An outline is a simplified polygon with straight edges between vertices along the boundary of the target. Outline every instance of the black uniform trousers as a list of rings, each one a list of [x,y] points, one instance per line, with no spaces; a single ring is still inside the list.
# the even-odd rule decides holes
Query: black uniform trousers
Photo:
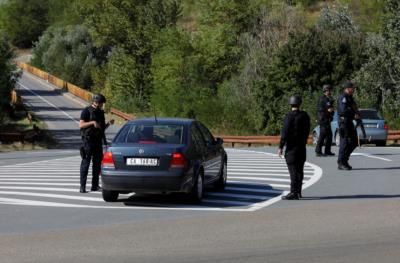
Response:
[[[347,164],[351,154],[357,146],[357,133],[354,125],[352,121],[347,121],[349,122],[343,122],[339,123],[340,146],[339,151],[338,160],[338,164]]]
[[[325,125],[320,125],[320,132],[317,144],[315,150],[316,153],[322,153],[322,147],[324,144],[325,141],[325,153],[331,153],[332,139],[333,135],[332,134],[331,125],[329,124]]]
[[[99,177],[101,170],[101,162],[103,158],[103,152],[101,140],[100,142],[94,142],[84,141],[84,147],[85,155],[82,159],[80,169],[80,186],[85,189],[87,179],[88,171],[90,166],[90,162],[93,161],[92,168],[92,188],[97,188],[99,185]]]
[[[290,192],[293,193],[297,194],[301,194],[302,190],[302,186],[304,177],[304,166],[306,159],[306,149],[304,146],[304,149],[294,149],[290,151],[286,152],[285,157],[288,168],[290,175],[291,183]]]

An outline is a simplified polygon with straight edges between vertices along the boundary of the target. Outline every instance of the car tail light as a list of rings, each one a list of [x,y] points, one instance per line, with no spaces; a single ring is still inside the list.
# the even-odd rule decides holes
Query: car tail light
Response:
[[[384,128],[385,130],[389,130],[389,125],[388,124],[384,124]]]
[[[102,163],[102,167],[109,168],[115,168],[112,152],[106,152],[103,157]]]
[[[187,161],[185,157],[182,153],[173,153],[172,156],[171,160],[171,164],[170,167],[173,168],[182,168],[186,167],[187,163]]]

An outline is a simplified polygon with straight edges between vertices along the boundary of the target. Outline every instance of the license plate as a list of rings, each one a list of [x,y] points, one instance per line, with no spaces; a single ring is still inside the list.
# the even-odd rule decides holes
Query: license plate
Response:
[[[159,162],[157,158],[127,158],[126,163],[129,166],[158,166],[159,164]]]

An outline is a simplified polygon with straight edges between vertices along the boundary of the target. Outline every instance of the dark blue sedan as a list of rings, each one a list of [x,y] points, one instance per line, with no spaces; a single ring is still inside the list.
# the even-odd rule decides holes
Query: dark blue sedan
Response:
[[[161,193],[180,192],[187,193],[187,197],[194,202],[201,202],[204,188],[211,185],[218,189],[224,189],[227,179],[227,155],[223,147],[223,140],[219,138],[215,139],[209,130],[200,122],[192,119],[152,118],[131,121],[125,124],[118,132],[103,158],[101,172],[103,199],[108,202],[117,201],[119,193]]]

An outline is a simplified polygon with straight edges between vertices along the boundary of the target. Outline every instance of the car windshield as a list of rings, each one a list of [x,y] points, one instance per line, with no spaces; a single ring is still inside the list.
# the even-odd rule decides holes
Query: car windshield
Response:
[[[119,143],[128,143],[151,144],[161,143],[172,144],[183,144],[183,125],[163,124],[133,124],[125,127],[118,135],[115,141]]]
[[[377,120],[382,119],[380,115],[379,115],[377,111],[373,110],[360,110],[360,114],[362,119],[366,119]]]

